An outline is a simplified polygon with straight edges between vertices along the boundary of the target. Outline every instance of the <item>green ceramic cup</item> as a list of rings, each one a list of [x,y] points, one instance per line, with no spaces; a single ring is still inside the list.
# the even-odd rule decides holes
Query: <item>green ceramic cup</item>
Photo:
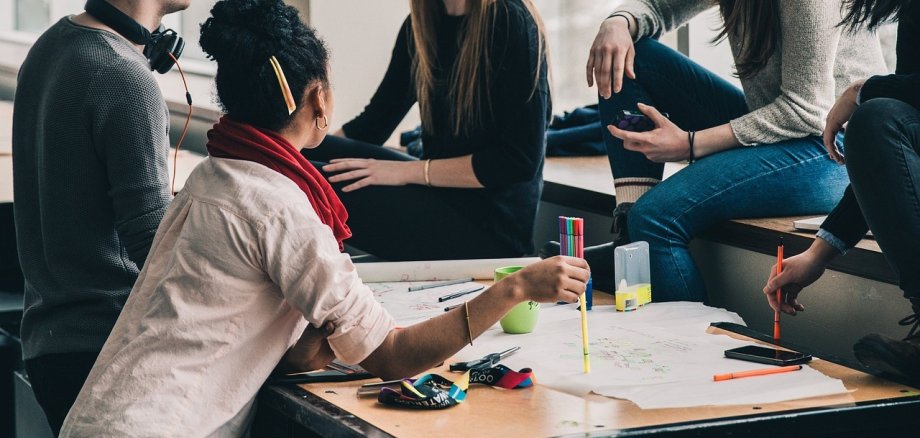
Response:
[[[501,327],[506,333],[513,334],[522,334],[532,332],[536,325],[539,317],[540,303],[533,301],[524,301],[514,306],[500,321]],[[524,268],[520,266],[512,266],[499,268],[495,270],[494,278],[496,282]]]

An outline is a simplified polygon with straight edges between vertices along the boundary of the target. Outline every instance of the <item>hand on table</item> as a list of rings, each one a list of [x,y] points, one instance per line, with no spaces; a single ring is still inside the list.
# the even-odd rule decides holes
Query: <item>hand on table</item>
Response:
[[[621,130],[614,125],[608,125],[607,128],[613,136],[623,140],[625,149],[642,153],[650,160],[658,163],[682,161],[690,158],[688,133],[682,130],[653,107],[639,103],[637,108],[655,124],[655,129],[645,132],[633,132]]]

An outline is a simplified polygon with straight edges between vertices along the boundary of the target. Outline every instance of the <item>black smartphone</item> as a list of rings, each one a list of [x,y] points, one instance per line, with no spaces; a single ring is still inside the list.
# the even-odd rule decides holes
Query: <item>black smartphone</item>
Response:
[[[729,358],[780,366],[808,363],[813,357],[807,354],[758,346],[746,346],[727,350],[723,353]]]
[[[643,114],[641,112],[628,110],[623,110],[616,116],[615,125],[620,129],[632,132],[646,132],[656,128],[653,121]],[[663,113],[664,117],[668,117],[668,113]]]

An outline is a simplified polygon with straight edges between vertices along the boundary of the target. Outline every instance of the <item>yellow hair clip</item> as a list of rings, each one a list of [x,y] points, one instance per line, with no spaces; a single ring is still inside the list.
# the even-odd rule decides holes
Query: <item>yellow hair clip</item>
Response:
[[[280,64],[273,54],[269,59],[270,62],[277,78],[288,110],[289,115],[295,111],[297,107],[290,88]]]

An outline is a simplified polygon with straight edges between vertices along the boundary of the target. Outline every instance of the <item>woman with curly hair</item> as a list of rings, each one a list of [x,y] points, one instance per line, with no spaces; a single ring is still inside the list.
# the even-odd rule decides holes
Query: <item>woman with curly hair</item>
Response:
[[[208,134],[208,157],[195,169],[166,212],[142,272],[62,428],[62,436],[99,437],[120,436],[240,436],[246,434],[257,392],[278,363],[282,371],[307,371],[325,366],[334,356],[348,363],[358,363],[375,375],[388,379],[409,377],[441,363],[498,321],[514,305],[524,300],[574,302],[583,291],[589,275],[583,260],[562,257],[535,264],[498,283],[456,309],[432,319],[396,331],[394,321],[358,277],[349,257],[341,252],[342,241],[350,236],[344,207],[325,179],[301,154],[299,149],[316,147],[326,135],[334,98],[329,83],[328,52],[314,31],[300,21],[297,11],[278,0],[226,0],[217,3],[202,28],[200,45],[217,63],[216,88],[225,115]]]

